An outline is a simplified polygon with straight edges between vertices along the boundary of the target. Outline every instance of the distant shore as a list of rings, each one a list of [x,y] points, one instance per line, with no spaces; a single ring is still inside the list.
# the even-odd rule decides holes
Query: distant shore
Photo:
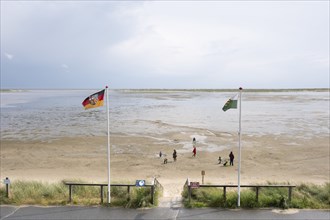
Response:
[[[239,89],[220,89],[216,88],[212,89],[182,89],[176,88],[170,89],[148,88],[133,89],[125,88],[113,88],[115,89],[110,88],[110,90],[118,91],[139,92],[170,92],[168,91],[179,92],[181,91],[186,92],[235,92]],[[289,88],[267,89],[256,89],[246,88],[248,89],[243,88],[244,92],[298,92],[309,91],[322,92],[329,91],[330,89],[330,88]],[[65,89],[59,88],[21,88],[23,89],[17,88],[12,88],[8,89],[0,89],[0,92],[18,92],[22,91],[41,90],[93,90],[97,90],[102,88],[63,88]]]

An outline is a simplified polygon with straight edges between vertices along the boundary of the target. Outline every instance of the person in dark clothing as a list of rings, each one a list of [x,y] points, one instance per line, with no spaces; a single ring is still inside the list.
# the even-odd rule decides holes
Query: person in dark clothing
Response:
[[[175,149],[174,148],[173,157],[174,161],[176,161],[177,155],[177,153]]]
[[[232,150],[229,155],[230,161],[230,166],[233,166],[234,157],[234,153],[233,155]]]

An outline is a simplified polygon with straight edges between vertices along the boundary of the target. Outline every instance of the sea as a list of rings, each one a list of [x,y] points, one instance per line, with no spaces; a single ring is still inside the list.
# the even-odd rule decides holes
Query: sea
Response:
[[[225,112],[221,109],[228,99],[238,94],[239,90],[156,90],[152,89],[140,90],[109,90],[108,96],[109,104],[102,107],[85,110],[82,105],[83,99],[100,90],[94,89],[88,90],[1,90],[1,140],[50,140],[65,137],[94,136],[107,136],[107,106],[109,110],[109,124],[111,133],[130,135],[148,135],[153,136],[171,132],[180,132],[185,128],[209,130],[213,132],[234,133],[238,131],[239,121],[239,109],[230,109]],[[241,121],[242,133],[254,136],[267,135],[290,135],[302,138],[311,138],[315,136],[329,136],[330,104],[329,89],[307,89],[289,90],[243,90],[241,101]]]

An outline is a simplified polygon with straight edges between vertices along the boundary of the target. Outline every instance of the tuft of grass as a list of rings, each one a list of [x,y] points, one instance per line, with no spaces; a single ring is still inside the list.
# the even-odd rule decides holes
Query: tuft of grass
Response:
[[[324,209],[329,209],[330,207],[330,183],[326,183],[326,184],[319,186],[320,185],[310,184],[302,184],[298,186],[297,185],[297,189],[294,193],[294,196],[292,200],[291,205],[296,208],[303,208]]]
[[[34,181],[14,181],[10,186],[9,194],[10,193],[9,199],[5,197],[6,192],[4,187],[0,189],[0,204],[15,204],[19,205],[21,204],[56,205],[61,205],[66,204],[65,200],[67,200],[68,196],[68,190],[66,186],[62,183],[45,183]]]
[[[258,202],[256,200],[256,193],[251,190],[245,190],[247,191],[243,191],[243,193],[241,195],[241,203],[240,203],[242,207],[249,208],[254,208],[259,207]],[[235,201],[237,204],[237,195]]]
[[[151,201],[151,199],[150,188],[146,188],[142,187],[144,188],[135,188],[133,191],[131,195],[131,199],[129,201],[126,205],[127,208],[132,208],[147,207],[152,206]]]

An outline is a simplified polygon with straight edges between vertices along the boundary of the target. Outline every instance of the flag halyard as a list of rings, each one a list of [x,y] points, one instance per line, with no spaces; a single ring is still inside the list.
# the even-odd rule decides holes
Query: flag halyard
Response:
[[[82,103],[83,107],[84,105],[85,110],[87,109],[99,107],[104,105],[104,97],[105,89],[104,89],[100,91],[91,95],[85,99]]]

